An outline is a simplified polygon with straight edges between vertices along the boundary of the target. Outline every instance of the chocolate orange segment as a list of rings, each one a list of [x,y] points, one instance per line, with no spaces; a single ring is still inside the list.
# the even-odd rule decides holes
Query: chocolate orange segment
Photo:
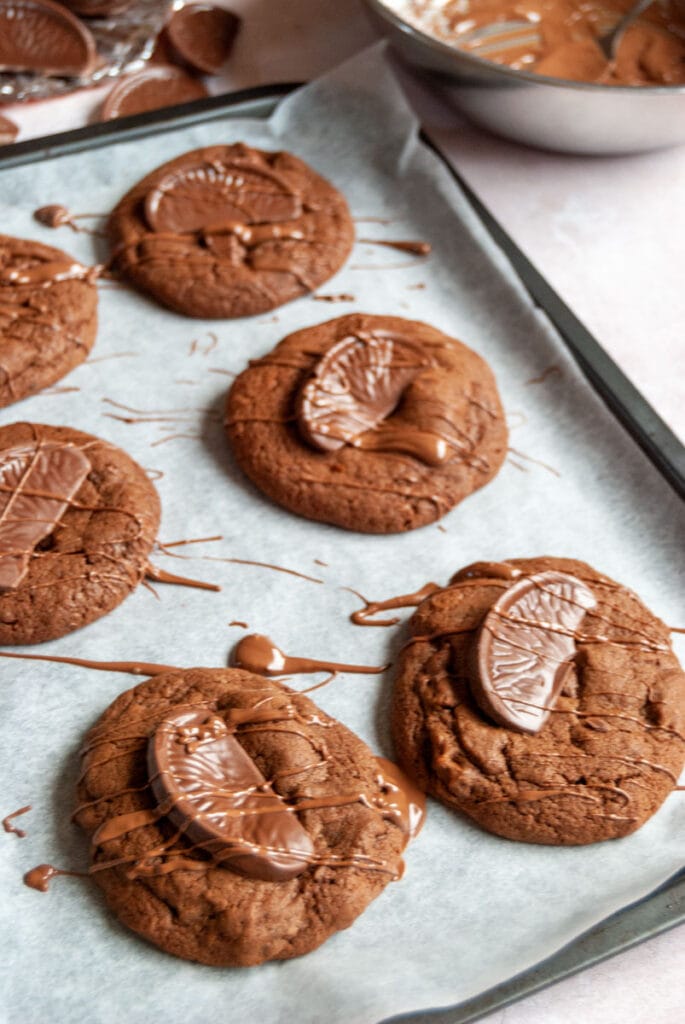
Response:
[[[145,112],[206,97],[207,91],[203,84],[180,69],[163,65],[147,66],[140,71],[121,79],[108,95],[100,111],[100,119],[104,121]]]
[[[350,335],[331,347],[316,365],[312,375],[304,384],[298,398],[298,425],[305,439],[314,447],[324,451],[335,451],[381,424],[395,409],[405,389],[430,362],[410,341],[399,336],[375,333],[362,336]]]
[[[242,225],[279,223],[298,218],[302,212],[302,201],[279,174],[245,160],[236,160],[226,162],[202,162],[167,175],[147,193],[145,204],[145,217],[150,228],[157,232],[187,233],[204,232],[228,232]],[[251,238],[239,232],[240,237],[249,242]]]
[[[148,765],[152,789],[162,811],[194,843],[211,855],[215,862],[240,874],[268,881],[283,881],[302,873],[312,861],[314,850],[312,842],[292,809],[274,791],[221,717],[205,709],[177,712],[162,722],[149,742]]]
[[[76,77],[84,75],[94,68],[96,57],[95,42],[89,30],[64,7],[49,0],[0,0],[0,71],[23,72],[39,72],[55,76]]]
[[[537,733],[544,725],[564,684],[570,664],[576,653],[579,626],[587,611],[595,607],[596,599],[589,587],[576,577],[561,572],[550,571],[527,576],[512,584],[491,607],[483,622],[478,636],[471,681],[474,695],[482,711],[497,723],[520,732]]]
[[[91,469],[91,464],[83,452],[72,445],[49,442],[36,446],[25,446],[8,450],[0,457],[0,591],[16,588],[27,571],[29,559],[38,543],[52,532]]]
[[[175,12],[166,28],[166,34],[177,58],[198,71],[211,74],[218,72],[229,56],[241,22],[237,16],[224,8],[209,4],[188,4]]]

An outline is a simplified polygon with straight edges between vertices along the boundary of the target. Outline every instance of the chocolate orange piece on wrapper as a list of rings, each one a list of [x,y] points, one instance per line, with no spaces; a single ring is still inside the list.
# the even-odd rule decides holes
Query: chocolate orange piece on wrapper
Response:
[[[104,121],[145,112],[206,97],[207,91],[202,83],[179,68],[154,64],[121,79],[109,93],[101,109],[100,119]]]
[[[96,60],[95,42],[88,28],[61,5],[47,0],[0,0],[0,72],[36,72],[48,75],[71,77],[80,77],[92,70]]]
[[[174,12],[165,30],[167,39],[173,49],[175,57],[197,71],[207,74],[216,74],[227,60],[230,54],[241,23],[240,19],[229,10],[212,4],[194,3],[185,5]]]

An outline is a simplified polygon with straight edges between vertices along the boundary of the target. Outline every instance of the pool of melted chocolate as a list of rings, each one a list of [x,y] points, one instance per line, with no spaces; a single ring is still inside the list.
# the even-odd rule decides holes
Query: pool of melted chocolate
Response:
[[[633,0],[447,0],[438,6],[431,0],[392,0],[387,5],[420,29],[465,52],[497,63],[551,77],[606,85],[657,86],[685,84],[685,6],[677,0],[657,0],[621,35],[613,61],[606,60],[598,42],[632,6]],[[494,29],[499,24],[528,22],[531,30],[523,28]]]

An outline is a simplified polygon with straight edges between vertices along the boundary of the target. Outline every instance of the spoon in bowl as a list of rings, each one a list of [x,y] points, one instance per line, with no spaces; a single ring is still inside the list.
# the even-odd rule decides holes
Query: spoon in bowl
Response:
[[[542,40],[536,24],[529,21],[510,20],[480,27],[463,35],[459,41],[460,47],[475,55],[487,58],[508,50],[540,45]],[[632,6],[616,23],[611,29],[597,38],[597,44],[608,62],[613,62],[622,35],[638,16],[652,4],[654,0],[637,0]]]

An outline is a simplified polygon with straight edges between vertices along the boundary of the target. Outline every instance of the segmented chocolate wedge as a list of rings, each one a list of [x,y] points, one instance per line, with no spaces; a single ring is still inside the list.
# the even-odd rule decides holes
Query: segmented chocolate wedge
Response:
[[[379,425],[395,409],[407,385],[430,363],[424,354],[406,338],[374,332],[368,335],[350,336],[333,345],[315,367],[313,373],[300,392],[298,403],[298,425],[306,440],[315,447],[325,451],[338,450],[355,438]]]
[[[201,845],[218,863],[240,874],[271,881],[283,880],[299,874],[310,864],[314,850],[312,842],[293,811],[272,788],[251,758],[221,718],[205,709],[177,712],[160,724],[148,746],[148,766],[153,792],[166,816],[195,843]]]
[[[587,611],[596,606],[596,598],[588,586],[579,579],[564,573],[549,571],[525,577],[510,586],[488,612],[479,633],[472,684],[475,696],[482,710],[498,723],[521,732],[536,733],[542,728],[564,683],[570,662],[575,655],[577,631]]]
[[[77,77],[87,74],[93,67],[96,61],[96,49],[94,40],[89,30],[64,7],[49,0],[0,0],[0,71],[25,72],[39,72],[54,76]]]
[[[275,172],[256,166],[245,160],[235,160],[225,163],[201,163],[169,174],[147,193],[145,204],[145,217],[150,228],[157,232],[187,233],[200,231],[211,232],[229,228],[233,225],[281,222],[298,218],[302,212],[301,201],[282,177]]]

